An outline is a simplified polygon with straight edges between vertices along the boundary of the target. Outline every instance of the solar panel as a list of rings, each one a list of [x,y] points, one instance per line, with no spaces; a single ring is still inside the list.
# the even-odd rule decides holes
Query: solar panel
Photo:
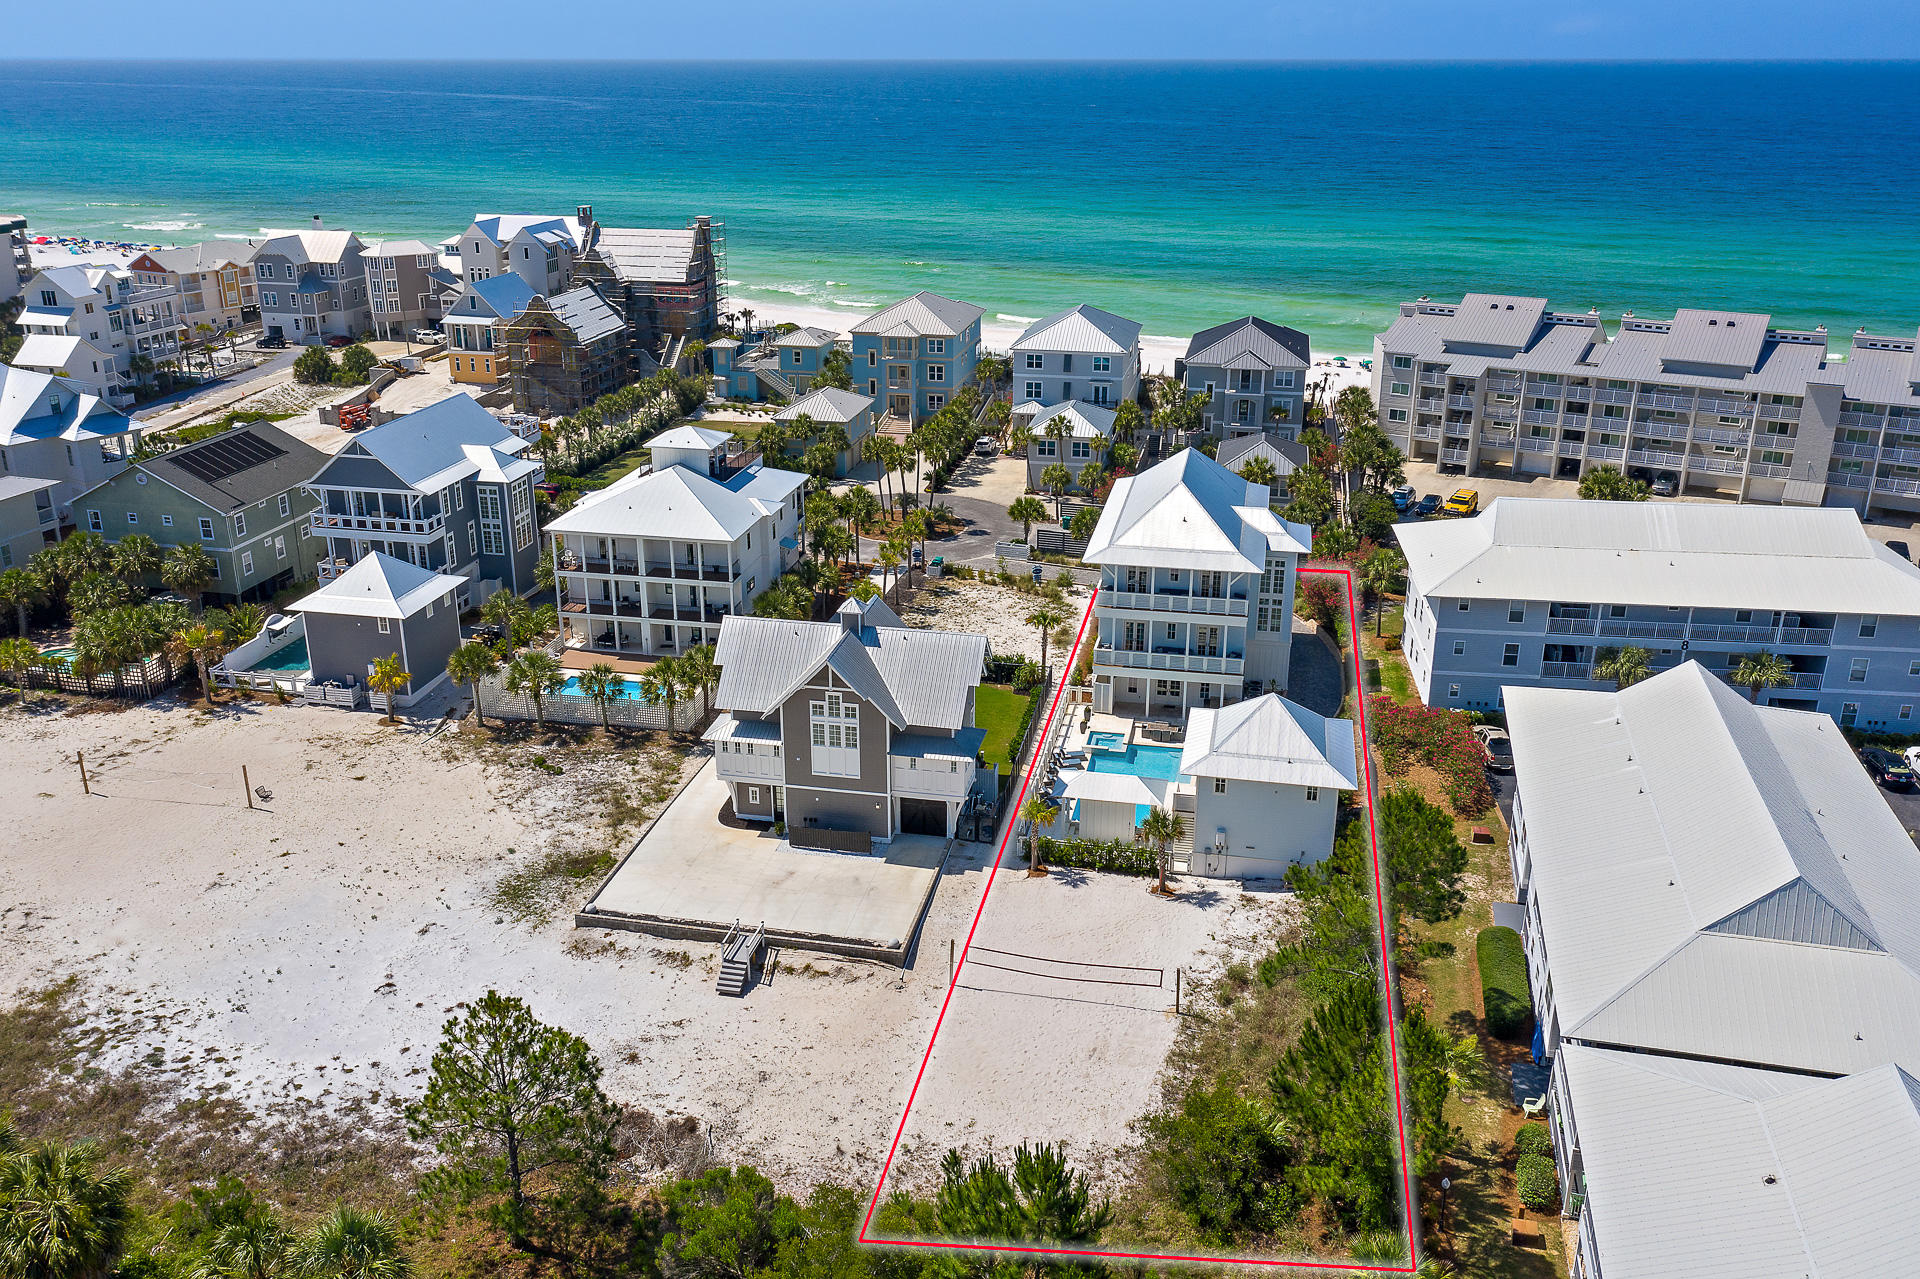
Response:
[[[197,447],[178,451],[169,461],[205,482],[215,483],[240,472],[284,456],[287,451],[248,431],[243,431],[230,435],[216,438]]]

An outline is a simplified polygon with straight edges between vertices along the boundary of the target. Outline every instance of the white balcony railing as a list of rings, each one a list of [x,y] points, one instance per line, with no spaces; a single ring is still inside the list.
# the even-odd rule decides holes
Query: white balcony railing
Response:
[[[444,533],[445,519],[438,515],[425,519],[418,519],[384,516],[355,516],[316,511],[310,516],[310,527],[315,534],[366,533],[397,534],[405,536],[436,537]]]
[[[1206,656],[1181,652],[1151,652],[1121,649],[1101,644],[1095,651],[1095,663],[1142,669],[1214,674],[1241,675],[1244,668],[1244,659],[1240,655]]]
[[[1196,613],[1211,615],[1243,615],[1248,611],[1245,596],[1237,598],[1193,595],[1169,592],[1131,592],[1119,590],[1102,590],[1099,602],[1102,609],[1120,609],[1163,612]]]

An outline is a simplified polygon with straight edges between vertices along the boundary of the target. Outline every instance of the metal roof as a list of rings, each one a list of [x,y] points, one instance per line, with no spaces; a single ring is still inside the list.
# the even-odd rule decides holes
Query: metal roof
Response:
[[[870,396],[835,387],[817,387],[775,414],[776,421],[790,422],[802,416],[808,416],[817,422],[834,423],[847,423],[872,410],[874,402]]]
[[[1195,449],[1189,447],[1136,476],[1122,477],[1115,485],[1083,557],[1086,563],[1166,567],[1251,573],[1263,572],[1268,551],[1303,554],[1311,549],[1311,530],[1274,517],[1266,506],[1267,489],[1249,483]]]
[[[522,231],[560,231],[572,243],[577,245],[584,233],[584,227],[577,217],[554,215],[522,214],[491,214],[477,213],[466,234],[479,234],[497,246],[506,244]]]
[[[1353,722],[1323,717],[1273,692],[1218,708],[1196,708],[1190,712],[1179,768],[1181,774],[1284,785],[1354,790],[1359,786]]]
[[[362,244],[361,257],[372,258],[419,256],[437,257],[437,249],[417,239],[391,239],[373,241]]]
[[[980,682],[988,644],[984,635],[925,630],[889,625],[860,625],[861,616],[816,623],[732,615],[723,622],[715,659],[723,670],[715,704],[722,709],[767,714],[826,666],[900,728],[955,730],[965,727],[971,692]]]
[[[896,733],[889,744],[889,756],[905,758],[955,759],[972,762],[978,755],[985,740],[985,731],[977,727],[961,729],[951,736],[915,733]]]
[[[923,290],[880,311],[853,325],[849,332],[861,335],[905,336],[957,336],[984,316],[984,308]]]
[[[1187,366],[1222,367],[1239,357],[1252,356],[1266,368],[1304,370],[1312,364],[1310,341],[1306,333],[1249,315],[1202,331],[1190,340],[1185,360]]]
[[[832,345],[837,340],[837,335],[827,330],[809,326],[803,326],[779,335],[771,340],[771,345],[777,347],[811,349]]]
[[[1757,706],[1692,661],[1617,693],[1508,687],[1505,696],[1531,875],[1563,1035],[1765,1065],[1836,1071],[1858,1069],[1864,1056],[1920,1066],[1920,857],[1833,721],[1823,714]]]
[[[1130,773],[1118,772],[1113,773],[1062,769],[1054,798],[1151,806],[1164,804],[1168,785],[1164,779],[1150,779]]]
[[[20,475],[0,475],[0,501],[21,497],[58,486],[61,481]]]
[[[537,294],[517,273],[505,272],[482,280],[466,282],[445,319],[455,322],[471,317],[510,319],[519,314]]]
[[[1873,404],[1920,405],[1920,355],[1916,355],[1916,340],[1887,338],[1861,334],[1855,336],[1842,369],[1844,393],[1848,398]]]
[[[713,450],[722,446],[734,438],[730,431],[682,423],[647,440],[644,445],[650,449]]]
[[[1455,313],[1440,323],[1439,328],[1445,346],[1485,346],[1517,350],[1527,346],[1538,328],[1546,308],[1546,298],[1470,293],[1464,296]]]
[[[1010,345],[1010,351],[1031,350],[1125,354],[1137,349],[1142,324],[1085,303],[1052,314],[1032,323]]]
[[[214,239],[176,248],[154,250],[147,255],[168,270],[180,274],[219,270],[231,265],[244,265],[251,262],[259,249],[251,241]]]
[[[342,615],[405,619],[411,617],[468,584],[465,578],[440,574],[374,550],[328,584],[291,605],[295,611]]]
[[[1700,364],[1724,366],[1750,371],[1756,367],[1771,317],[1764,314],[1685,309],[1676,312],[1661,350],[1663,363]]]
[[[1813,1276],[1887,1279],[1912,1273],[1912,1241],[1902,1226],[1920,1214],[1920,1184],[1910,1173],[1920,1154],[1920,1084],[1890,1064],[1846,1079],[1828,1080],[1715,1064],[1571,1047],[1562,1056],[1585,1168],[1585,1201],[1600,1269],[1608,1279],[1809,1279]]]
[[[272,231],[269,238],[257,248],[256,256],[269,253],[285,257],[296,263],[340,263],[359,249],[359,242],[353,232],[342,230],[298,230],[294,231]]]
[[[625,330],[625,323],[618,312],[592,286],[583,286],[555,296],[550,301],[550,306],[556,317],[570,329],[578,342],[590,342]]]
[[[135,465],[212,508],[229,513],[301,487],[327,459],[325,454],[267,422],[258,421],[237,426],[214,436],[136,462]]]
[[[781,735],[779,721],[771,719],[738,719],[730,714],[719,714],[702,736],[704,740],[713,741],[737,740],[779,742]]]
[[[600,491],[585,494],[572,508],[546,525],[548,532],[623,537],[652,537],[732,543],[774,512],[791,490],[806,482],[804,474],[762,470],[766,486],[760,494],[737,491],[685,466],[668,466],[655,471],[634,474]],[[767,489],[785,488],[775,498]]]
[[[427,491],[476,474],[480,468],[465,451],[465,446],[479,445],[504,456],[499,465],[505,466],[530,448],[530,442],[521,439],[470,396],[456,392],[435,403],[360,434],[334,457],[372,456],[414,489]],[[330,458],[310,483],[324,486]]]
[[[140,423],[121,414],[96,396],[82,392],[65,376],[0,365],[0,445],[21,444],[36,440],[59,439],[69,441],[92,440],[122,435],[140,428]],[[56,397],[61,405],[56,413],[50,406]]]
[[[1720,607],[1920,616],[1920,570],[1867,535],[1852,509],[1664,502],[1617,502],[1500,497],[1479,516],[1396,525],[1413,586],[1426,597],[1511,600],[1557,600],[1708,608]]]
[[[685,282],[693,272],[697,234],[691,229],[611,228],[600,227],[593,247],[620,280],[642,283],[666,281]]]
[[[1113,433],[1117,410],[1077,400],[1071,400],[1045,406],[1036,401],[1027,401],[1015,406],[1014,415],[1032,414],[1029,426],[1036,436],[1045,435],[1047,426],[1056,419],[1064,419],[1069,437],[1085,439],[1092,438],[1110,439]]]
[[[1266,459],[1274,468],[1277,475],[1282,478],[1307,465],[1310,459],[1308,451],[1304,445],[1266,433],[1239,436],[1219,442],[1216,452],[1216,460],[1237,473],[1245,462],[1256,456]]]

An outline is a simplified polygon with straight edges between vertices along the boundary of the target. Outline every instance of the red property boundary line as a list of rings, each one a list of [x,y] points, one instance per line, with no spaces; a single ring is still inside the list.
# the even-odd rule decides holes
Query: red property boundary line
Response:
[[[1403,1209],[1410,1264],[1394,1266],[1328,1261],[1294,1261],[1269,1258],[1167,1254],[1090,1249],[1032,1247],[1002,1244],[878,1238],[871,1233],[872,1222],[946,1014],[967,961],[967,956],[1040,758],[1038,748],[1028,766],[934,1026],[856,1240],[862,1244],[1133,1261],[1164,1261],[1265,1266],[1273,1268],[1411,1275],[1419,1265],[1414,1218],[1417,1203],[1408,1153],[1405,1118],[1406,1100],[1401,1080],[1397,1025],[1393,1013],[1393,967],[1388,938],[1378,834],[1377,807],[1371,760],[1363,744],[1369,741],[1364,691],[1356,697],[1363,746],[1361,768],[1374,878],[1378,942],[1383,960],[1383,999],[1394,1095]],[[1351,653],[1357,691],[1362,675],[1358,609],[1349,567],[1300,567],[1299,574],[1338,577],[1346,588]],[[1036,742],[1044,744],[1081,648],[1099,591],[1097,587],[1087,606]]]

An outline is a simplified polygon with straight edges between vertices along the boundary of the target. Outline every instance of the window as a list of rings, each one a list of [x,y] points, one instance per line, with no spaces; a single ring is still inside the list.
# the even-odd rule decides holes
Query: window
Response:
[[[290,494],[282,493],[278,498],[278,514],[283,518],[289,516],[290,512]]]
[[[869,367],[875,367],[877,360],[877,348],[870,348],[867,353]]]
[[[89,530],[96,532],[102,532],[104,527],[102,517],[99,511],[90,509],[87,513]]]
[[[750,804],[756,805],[760,803],[760,788],[756,786],[750,786],[748,789],[748,800]]]
[[[1044,384],[1037,380],[1024,382],[1026,398],[1034,400],[1040,399],[1044,393]]]
[[[1904,704],[1899,707],[1897,718],[1904,721],[1910,719],[1912,708],[1911,704]]]
[[[1611,619],[1624,619],[1627,614],[1627,608],[1625,605],[1615,604],[1608,606],[1608,617]]]
[[[127,512],[127,521],[129,525],[137,525],[139,521],[139,516],[137,512],[131,510]]]
[[[251,551],[243,551],[241,554],[240,568],[243,576],[251,575],[253,571],[253,559]]]
[[[1405,397],[1411,394],[1411,387],[1409,383],[1399,382],[1394,382],[1390,384],[1390,394],[1397,396]]]
[[[244,513],[236,513],[233,518],[234,520],[234,528],[236,537],[246,537],[246,526]]]
[[[927,382],[936,384],[945,382],[946,367],[941,364],[932,364],[927,367]]]
[[[214,537],[214,531],[212,519],[202,516],[199,520],[199,531],[201,539],[205,541],[212,541]]]
[[[945,400],[944,394],[936,393],[930,393],[927,398],[928,400],[928,407],[930,411],[938,411],[944,406]]]
[[[1504,645],[1502,665],[1506,667],[1517,667],[1519,655],[1519,646],[1516,642]]]
[[[211,575],[213,579],[218,580],[222,578],[223,574],[221,566],[221,562],[217,557],[212,560],[212,571]]]
[[[1392,367],[1396,369],[1405,370],[1410,370],[1413,365],[1412,357],[1404,355],[1396,355],[1392,357]]]
[[[477,503],[479,510],[482,554],[499,555],[505,553],[505,542],[499,485],[478,485],[476,489]]]
[[[1865,682],[1869,671],[1870,659],[1866,658],[1853,658],[1848,677],[1849,682],[1858,683]]]
[[[1456,656],[1464,656],[1466,647],[1464,640],[1456,640],[1453,644],[1453,654]]]
[[[1030,353],[1024,354],[1024,367],[1029,370],[1040,370],[1044,368],[1044,358],[1040,353]]]
[[[859,754],[858,703],[844,700],[838,691],[829,691],[822,700],[809,702],[810,735],[813,748],[812,771],[819,776],[859,776]]]
[[[286,544],[284,535],[279,535],[275,537],[274,543],[276,555],[276,559],[283,560],[287,558]]]
[[[388,618],[382,617],[377,619],[377,624],[378,632],[382,634],[386,634],[390,633],[390,622]]]
[[[1392,408],[1388,410],[1388,418],[1389,422],[1404,423],[1408,420],[1408,414],[1406,409]]]
[[[1515,601],[1509,604],[1509,623],[1515,624],[1524,622],[1525,614],[1525,602]]]
[[[468,554],[472,556],[478,554],[478,546],[476,528],[473,522],[468,522],[467,527]]]
[[[925,354],[935,356],[943,356],[946,352],[946,340],[942,338],[927,338],[925,342]]]
[[[1457,700],[1460,693],[1460,685],[1456,684],[1451,684],[1449,688],[1448,696],[1449,700]]]
[[[1070,448],[1070,456],[1075,459],[1087,459],[1091,457],[1091,449],[1090,442],[1082,440],[1072,440]]]
[[[272,279],[276,277],[275,265],[270,262],[262,262],[257,265],[256,273],[260,279]]]
[[[1859,628],[1859,637],[1864,638],[1873,638],[1877,631],[1877,625],[1878,619],[1877,615],[1863,615],[1860,621]]]
[[[1219,794],[1227,794],[1227,778],[1215,778],[1213,788],[1214,793]]]
[[[1457,610],[1463,612],[1470,611],[1470,600],[1464,598],[1457,601]]]
[[[173,516],[170,514],[163,514],[161,517],[162,527],[173,527]]]
[[[1093,372],[1111,372],[1111,359],[1107,356],[1092,356],[1091,360]]]

